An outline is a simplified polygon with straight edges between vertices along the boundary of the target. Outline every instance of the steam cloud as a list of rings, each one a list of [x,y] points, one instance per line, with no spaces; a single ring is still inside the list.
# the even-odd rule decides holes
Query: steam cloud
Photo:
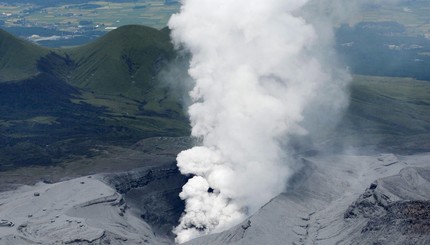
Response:
[[[347,104],[347,95],[345,88],[351,78],[346,71],[338,68],[332,46],[333,42],[332,25],[343,17],[332,12],[329,16],[322,14],[327,12],[318,1],[292,0],[183,0],[180,13],[172,16],[168,26],[172,29],[172,37],[176,46],[186,49],[192,56],[189,73],[196,83],[190,95],[193,102],[189,109],[193,136],[202,139],[202,145],[182,152],[176,157],[181,173],[193,176],[184,186],[180,196],[186,203],[185,211],[174,231],[177,236],[177,242],[181,243],[202,235],[222,231],[239,223],[285,189],[288,178],[291,174],[293,166],[291,155],[284,146],[292,136],[303,135],[313,138],[328,130],[329,126],[335,124],[337,116]],[[339,3],[340,8],[342,1],[321,1]]]

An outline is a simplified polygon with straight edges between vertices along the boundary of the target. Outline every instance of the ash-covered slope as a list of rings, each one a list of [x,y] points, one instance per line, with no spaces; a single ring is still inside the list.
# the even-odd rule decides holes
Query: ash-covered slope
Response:
[[[165,239],[156,237],[150,226],[138,217],[134,216],[128,209],[121,195],[98,179],[89,177],[80,178],[54,184],[39,184],[35,186],[22,187],[14,191],[0,193],[0,244],[18,245],[31,244],[163,244]]]
[[[135,161],[141,162],[139,168],[128,171],[98,174],[53,184],[40,183],[35,186],[23,186],[13,191],[0,193],[0,244],[123,244],[173,244],[172,227],[176,225],[183,208],[183,204],[178,195],[187,178],[179,173],[174,160],[178,149],[186,149],[190,143],[190,138],[153,138],[140,141],[132,148],[136,151],[128,151],[107,156],[99,161],[113,161],[109,164],[120,165]],[[136,154],[140,151],[151,153],[145,154]]]
[[[186,244],[370,244],[429,244],[430,240],[430,195],[430,181],[429,154],[399,157],[390,154],[375,156],[341,156],[311,157],[303,160],[304,166],[291,181],[289,190],[275,198],[242,224],[224,232],[203,237],[191,241]]]
[[[348,226],[352,226],[355,222],[361,222],[365,221],[365,225],[361,229],[361,233],[355,232],[355,238],[350,241],[355,244],[379,242],[389,244],[430,244],[430,168],[416,167],[408,167],[401,170],[398,175],[388,177],[380,179],[372,184],[345,212],[344,217],[347,221]]]
[[[221,233],[205,236],[191,241],[186,244],[360,244],[430,244],[430,169],[429,165],[430,153],[417,155],[399,156],[387,154],[373,156],[359,155],[338,155],[305,157],[301,163],[302,168],[291,180],[287,191],[270,201],[256,213],[241,224]],[[54,184],[38,184],[34,186],[25,186],[13,191],[0,193],[0,244],[117,244],[174,244],[169,228],[174,226],[182,207],[177,195],[185,178],[179,174],[174,164],[166,163],[133,171],[84,177]]]

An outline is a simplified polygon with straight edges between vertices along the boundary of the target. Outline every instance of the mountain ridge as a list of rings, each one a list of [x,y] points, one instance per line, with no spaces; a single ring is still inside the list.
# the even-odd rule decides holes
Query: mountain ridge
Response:
[[[135,25],[127,25],[114,30],[86,45],[64,50],[63,52],[68,54],[76,60],[76,70],[71,79],[71,83],[81,88],[95,90],[99,90],[104,93],[122,93],[137,98],[141,95],[133,93],[133,90],[140,89],[144,91],[151,89],[156,81],[156,76],[160,70],[163,62],[165,62],[174,56],[173,47],[170,41],[170,37],[161,31],[153,28]]]
[[[26,40],[18,38],[0,29],[0,77],[0,81],[21,80],[35,75],[40,72],[49,73],[73,85],[86,90],[98,91],[102,93],[118,95],[120,93],[138,98],[139,94],[133,94],[132,89],[147,89],[148,83],[153,82],[163,63],[175,56],[170,40],[169,33],[164,30],[159,30],[149,27],[137,25],[127,25],[112,31],[90,43],[81,46],[65,48],[49,48],[43,47]]]
[[[0,170],[26,165],[44,165],[62,161],[63,157],[92,156],[91,147],[98,144],[130,145],[143,138],[163,136],[184,136],[189,134],[189,127],[182,106],[178,100],[179,94],[160,81],[158,76],[162,67],[175,57],[168,32],[148,27],[134,25],[121,27],[86,45],[72,48],[54,49],[45,48],[15,37],[3,31],[0,32],[0,44],[9,47],[0,51],[0,64],[5,64],[0,67],[0,73],[4,78],[0,83],[0,90],[3,95],[0,105],[0,143],[0,157],[5,160],[0,165]],[[16,157],[24,150],[34,152],[23,159]]]
[[[44,55],[48,52],[48,49],[37,45],[23,39],[16,37],[1,29],[0,30],[0,82],[11,80],[18,80],[26,78],[31,76],[37,74],[36,62],[38,58]]]

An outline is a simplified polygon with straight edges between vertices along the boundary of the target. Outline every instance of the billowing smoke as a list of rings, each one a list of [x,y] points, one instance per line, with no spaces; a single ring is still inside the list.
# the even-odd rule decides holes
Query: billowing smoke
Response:
[[[192,127],[192,136],[201,139],[202,145],[180,153],[177,158],[179,168],[182,173],[193,176],[183,188],[180,196],[186,203],[186,208],[178,226],[174,230],[179,243],[210,233],[222,231],[242,221],[272,198],[284,191],[293,167],[292,153],[285,147],[293,136],[304,135],[311,138],[334,125],[340,112],[347,104],[345,88],[350,78],[346,71],[337,68],[333,49],[332,20],[340,17],[331,13],[334,17],[321,17],[326,11],[318,5],[312,6],[305,0],[183,0],[180,13],[173,16],[168,24],[172,30],[172,37],[177,47],[187,50],[192,56],[189,73],[196,83],[190,95],[193,102],[188,111]]]

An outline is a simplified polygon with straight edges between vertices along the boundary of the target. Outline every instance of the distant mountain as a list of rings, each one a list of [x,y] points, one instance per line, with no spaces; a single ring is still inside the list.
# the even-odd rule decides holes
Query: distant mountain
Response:
[[[97,144],[131,144],[143,138],[158,136],[183,136],[189,134],[189,126],[179,99],[181,95],[171,89],[158,78],[163,66],[170,62],[175,56],[167,31],[141,26],[125,26],[113,31],[85,46],[63,49],[48,49],[14,37],[4,31],[0,32],[0,155],[0,170],[32,164],[53,164],[71,156],[91,156],[91,147]]]

